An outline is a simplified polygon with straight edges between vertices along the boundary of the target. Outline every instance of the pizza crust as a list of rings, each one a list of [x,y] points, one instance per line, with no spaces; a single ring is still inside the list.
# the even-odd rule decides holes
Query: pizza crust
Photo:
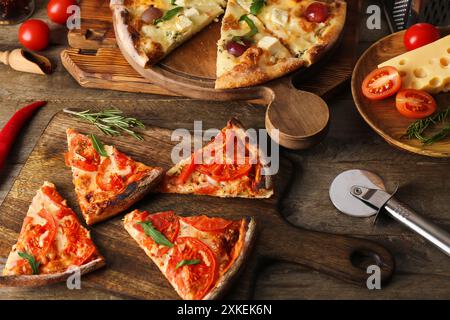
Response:
[[[148,56],[144,53],[137,50],[134,44],[134,41],[129,29],[127,18],[129,13],[124,4],[125,0],[110,0],[110,7],[112,11],[112,16],[114,28],[117,40],[120,47],[128,56],[140,66],[144,68],[150,63]]]
[[[74,274],[74,269],[70,269],[62,273],[49,274],[33,275],[14,275],[0,276],[0,287],[37,287],[65,281],[72,275]],[[85,264],[79,267],[80,273],[82,275],[86,274],[93,271],[105,266],[105,262],[104,258],[100,256],[100,257]]]

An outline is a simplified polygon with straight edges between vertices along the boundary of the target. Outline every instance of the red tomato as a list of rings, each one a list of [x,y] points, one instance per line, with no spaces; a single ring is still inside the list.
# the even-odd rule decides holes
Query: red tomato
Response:
[[[111,172],[107,170],[111,165],[111,158],[106,158],[101,164],[98,170],[96,177],[96,183],[102,190],[107,191],[114,191],[119,192],[124,188],[125,184],[125,179],[115,173]]]
[[[47,221],[46,225],[34,224],[30,224],[30,220],[23,228],[24,243],[26,243],[27,249],[35,256],[44,255],[52,245],[56,236],[57,230],[57,223],[53,217],[49,212],[43,209],[37,214]]]
[[[56,23],[64,25],[72,13],[67,13],[68,6],[69,7],[73,5],[78,5],[77,1],[73,0],[50,0],[47,6],[47,14],[51,21],[55,22]]]
[[[182,221],[192,226],[198,230],[207,232],[214,231],[219,231],[224,229],[228,227],[233,221],[226,220],[221,218],[209,217],[203,215],[201,216],[197,216],[187,217],[181,218]]]
[[[51,200],[55,203],[59,205],[61,205],[64,200],[53,187],[45,186],[42,188],[42,192]]]
[[[183,296],[189,296],[193,299],[202,299],[210,289],[216,277],[217,272],[216,259],[211,249],[201,241],[195,238],[189,237],[179,237],[173,249],[173,252],[168,263],[167,274],[168,278],[172,280],[177,285],[178,289]],[[198,264],[187,265],[177,268],[176,265],[183,260],[200,260]]]
[[[212,164],[210,165],[199,165],[199,171],[210,176],[212,178],[217,181],[225,181],[234,180],[239,178],[247,174],[251,170],[252,166],[251,164],[235,165],[237,164]]]
[[[172,211],[168,211],[156,213],[151,215],[145,211],[141,213],[139,218],[142,221],[150,221],[154,227],[166,237],[169,241],[173,243],[178,235],[179,231],[179,219],[177,215]],[[138,231],[143,232],[142,226],[136,223],[135,227]]]
[[[304,14],[307,20],[311,22],[320,23],[326,21],[329,15],[329,11],[327,5],[319,2],[314,2],[308,6]]]
[[[28,49],[37,51],[45,49],[49,43],[49,35],[50,31],[48,25],[44,22],[40,20],[34,19],[29,19],[20,26],[18,35],[20,43]]]
[[[180,174],[177,179],[176,184],[182,184],[186,182],[191,175],[195,168],[195,162],[193,161],[193,157],[191,157],[191,159],[190,163],[184,165]]]
[[[98,165],[100,162],[100,157],[93,146],[91,140],[87,137],[82,135],[78,135],[73,139],[71,140],[69,148],[70,151],[68,155],[66,155],[66,163],[68,162],[69,164],[82,170],[92,172],[97,170]]]
[[[399,92],[396,97],[396,107],[399,112],[406,117],[414,119],[419,119],[427,117],[433,114],[436,110],[437,106],[436,102],[432,96],[425,91],[410,89],[404,89]]]
[[[399,90],[401,86],[401,77],[398,71],[393,67],[387,66],[377,69],[373,70],[369,75],[367,75],[362,84],[362,91],[364,95],[369,99],[374,100],[379,100],[384,99],[395,94]]]
[[[426,23],[418,23],[409,27],[404,35],[404,44],[408,51],[418,48],[433,42],[440,38],[440,34],[438,29],[434,26],[430,24]]]

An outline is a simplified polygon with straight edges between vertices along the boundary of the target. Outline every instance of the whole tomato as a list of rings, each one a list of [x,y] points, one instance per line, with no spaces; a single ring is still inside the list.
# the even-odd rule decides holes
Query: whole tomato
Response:
[[[408,28],[404,36],[404,44],[408,51],[418,48],[433,42],[440,38],[440,34],[438,29],[434,26],[430,24],[426,23],[418,23]]]
[[[22,45],[30,50],[37,51],[45,49],[49,43],[49,37],[50,31],[48,25],[44,22],[40,20],[36,19],[29,19],[20,26],[18,36],[19,40]]]
[[[67,13],[67,8],[73,5],[78,5],[77,1],[75,0],[50,0],[47,6],[47,13],[50,20],[56,23],[64,25],[69,17],[70,17],[71,13]]]

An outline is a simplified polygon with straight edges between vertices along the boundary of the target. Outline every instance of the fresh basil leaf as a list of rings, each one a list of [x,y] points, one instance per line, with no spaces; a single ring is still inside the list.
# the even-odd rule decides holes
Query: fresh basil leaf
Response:
[[[18,254],[21,258],[26,259],[29,263],[32,269],[34,275],[39,274],[39,267],[40,263],[36,261],[34,257],[31,255],[25,252],[18,252]]]
[[[251,5],[250,8],[250,12],[254,15],[255,15],[259,14],[261,10],[266,3],[266,0],[253,0]]]
[[[150,221],[146,221],[144,222],[138,222],[137,224],[141,225],[143,229],[145,234],[151,237],[157,244],[165,246],[172,248],[175,245],[169,241],[163,234],[156,229]]]
[[[177,264],[175,268],[176,269],[177,269],[183,266],[188,265],[195,265],[200,263],[201,261],[198,259],[194,259],[192,260],[182,260],[179,262]]]
[[[157,19],[156,19],[154,23],[157,24],[161,22],[169,20],[174,17],[184,8],[179,6],[167,11],[161,18]]]
[[[248,33],[243,37],[250,38],[254,36],[254,35],[258,33],[258,29],[254,23],[248,16],[249,15],[244,15],[240,17],[239,21],[243,21],[246,22],[250,29],[251,29],[249,33]]]
[[[94,134],[89,134],[89,138],[90,138],[93,144],[94,148],[100,155],[104,157],[108,157],[108,155],[106,151],[102,142],[98,140]]]

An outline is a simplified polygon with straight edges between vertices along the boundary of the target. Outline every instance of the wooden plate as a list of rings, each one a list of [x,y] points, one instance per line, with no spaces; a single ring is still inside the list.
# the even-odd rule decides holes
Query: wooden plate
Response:
[[[360,58],[357,63],[353,72],[351,84],[353,97],[357,108],[364,120],[383,138],[392,145],[410,152],[432,157],[450,157],[450,138],[441,141],[428,146],[421,145],[423,144],[415,139],[409,140],[405,135],[406,130],[413,120],[404,117],[399,114],[395,107],[395,96],[381,101],[371,101],[363,96],[361,90],[361,84],[367,74],[376,68],[378,64],[406,52],[403,43],[403,38],[405,31],[402,31],[383,38],[371,46]],[[450,93],[441,93],[435,96],[438,103],[439,110],[447,108],[450,104]],[[450,33],[450,28],[445,28],[440,31],[443,36]]]

